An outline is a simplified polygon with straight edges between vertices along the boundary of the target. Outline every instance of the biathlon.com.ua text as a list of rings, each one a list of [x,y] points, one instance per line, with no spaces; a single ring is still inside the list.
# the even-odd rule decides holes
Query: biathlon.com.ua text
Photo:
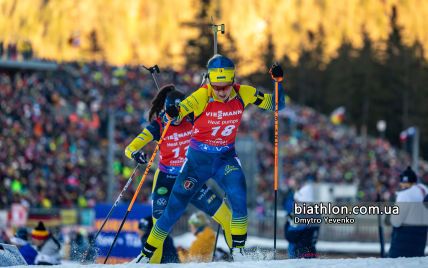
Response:
[[[327,203],[296,203],[294,205],[294,216],[293,220],[294,224],[320,224],[324,222],[326,224],[351,224],[355,223],[355,218],[347,216],[368,215],[399,215],[400,211],[399,206],[395,205],[378,204],[352,205],[346,204],[338,205],[327,202]]]

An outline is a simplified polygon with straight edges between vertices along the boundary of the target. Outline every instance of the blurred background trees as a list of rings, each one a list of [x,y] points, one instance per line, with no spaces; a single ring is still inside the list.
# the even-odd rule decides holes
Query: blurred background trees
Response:
[[[389,35],[385,43],[385,49],[378,49],[368,35],[364,26],[362,39],[364,45],[360,48],[355,48],[347,39],[343,40],[334,57],[328,63],[323,62],[323,31],[307,33],[311,45],[311,49],[302,49],[296,65],[291,63],[286,55],[281,61],[286,67],[287,78],[286,83],[290,97],[298,103],[312,107],[325,114],[329,114],[336,108],[343,105],[346,109],[346,122],[351,125],[355,125],[362,135],[369,134],[373,136],[377,136],[376,122],[384,119],[387,123],[386,137],[393,143],[399,145],[399,133],[410,126],[419,126],[421,133],[421,153],[424,158],[428,157],[428,140],[428,121],[424,119],[428,114],[427,104],[428,98],[428,62],[424,56],[424,49],[422,44],[417,41],[410,45],[404,43],[402,29],[397,22],[398,10],[393,6],[390,18],[390,26]],[[268,80],[260,81],[266,88],[273,88]],[[264,75],[267,70],[262,70],[258,75]]]

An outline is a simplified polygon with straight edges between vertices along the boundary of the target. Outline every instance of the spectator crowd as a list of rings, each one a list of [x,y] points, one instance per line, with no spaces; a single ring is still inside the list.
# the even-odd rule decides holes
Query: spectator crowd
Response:
[[[283,174],[280,180],[280,188],[285,191],[292,187],[296,191],[307,181],[324,182],[337,184],[342,183],[354,183],[358,185],[357,201],[375,201],[378,187],[380,187],[382,201],[392,201],[399,184],[399,176],[403,169],[412,163],[411,156],[406,152],[395,147],[385,139],[359,136],[355,127],[333,124],[328,116],[323,115],[310,108],[297,105],[292,103],[288,100],[287,107],[280,115],[280,123],[284,126],[280,128],[279,147]],[[244,119],[243,126],[244,131],[248,130],[257,142],[258,152],[259,173],[257,174],[258,204],[267,204],[268,208],[272,208],[273,200],[272,190],[273,186],[273,118],[267,113],[261,113],[254,109],[249,109]],[[428,165],[426,161],[420,160],[418,173],[423,183],[428,183]]]

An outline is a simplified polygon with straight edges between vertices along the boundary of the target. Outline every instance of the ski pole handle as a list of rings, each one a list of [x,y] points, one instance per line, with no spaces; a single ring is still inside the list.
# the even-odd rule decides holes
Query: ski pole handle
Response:
[[[156,76],[156,73],[160,73],[160,69],[159,69],[158,65],[150,66],[152,67],[147,67],[143,65],[142,66],[142,67],[150,72],[157,88],[159,91],[160,89]]]

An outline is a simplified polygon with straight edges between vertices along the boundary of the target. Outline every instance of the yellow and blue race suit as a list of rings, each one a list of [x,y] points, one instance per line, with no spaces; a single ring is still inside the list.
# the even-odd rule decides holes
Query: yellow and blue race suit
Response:
[[[169,202],[170,195],[180,169],[185,160],[185,155],[189,145],[189,141],[194,123],[187,117],[177,125],[171,124],[167,131],[161,144],[159,150],[160,159],[158,167],[155,173],[152,191],[152,214],[154,223],[160,218]],[[231,246],[230,223],[231,213],[229,209],[219,196],[211,190],[205,183],[191,199],[191,202],[194,206],[207,214],[220,224],[225,231],[226,242]],[[160,115],[148,125],[125,149],[125,155],[132,160],[132,153],[142,149],[147,144],[153,140],[159,140],[164,127],[164,123]],[[162,251],[157,251],[154,262],[159,263],[162,255]]]
[[[163,241],[173,226],[183,213],[186,207],[192,198],[201,188],[209,178],[213,178],[225,192],[231,205],[232,211],[231,227],[232,239],[232,247],[241,247],[245,245],[247,230],[246,183],[239,160],[236,154],[234,145],[238,127],[239,127],[244,108],[250,104],[254,104],[263,109],[274,111],[275,94],[265,94],[250,86],[234,84],[229,99],[223,102],[216,97],[210,84],[204,85],[180,103],[179,120],[194,112],[194,124],[189,148],[184,163],[173,187],[169,202],[164,212],[154,226],[143,250],[147,249],[147,253],[162,247]],[[279,109],[285,107],[285,95],[281,84],[279,84]]]

